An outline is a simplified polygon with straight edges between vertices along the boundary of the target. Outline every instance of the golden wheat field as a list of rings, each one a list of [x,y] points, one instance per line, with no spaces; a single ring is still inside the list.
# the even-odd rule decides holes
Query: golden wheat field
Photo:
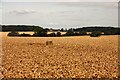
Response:
[[[61,78],[94,78],[92,77],[101,78],[108,78],[117,77],[118,75],[118,37],[117,35],[109,36],[91,37],[87,36],[63,37],[7,37],[5,32],[0,34],[2,34],[2,73],[5,79],[6,78]],[[50,41],[49,40],[53,42],[53,45],[46,45],[46,41]]]

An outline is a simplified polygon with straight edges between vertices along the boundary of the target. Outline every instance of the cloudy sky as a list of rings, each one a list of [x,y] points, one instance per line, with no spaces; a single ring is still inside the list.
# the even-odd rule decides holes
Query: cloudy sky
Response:
[[[2,0],[0,1],[7,2],[118,2],[120,0]]]
[[[94,2],[95,0],[91,0],[92,2],[84,2],[80,2],[83,0],[48,0],[27,0],[2,0],[2,9],[0,6],[0,10],[2,10],[2,24],[26,24],[39,25],[45,27],[60,28],[64,27],[63,28],[77,27],[84,26],[98,25],[113,26],[118,26],[118,8],[117,1],[119,0],[104,0],[105,2],[99,1],[101,0],[96,0],[100,2]]]

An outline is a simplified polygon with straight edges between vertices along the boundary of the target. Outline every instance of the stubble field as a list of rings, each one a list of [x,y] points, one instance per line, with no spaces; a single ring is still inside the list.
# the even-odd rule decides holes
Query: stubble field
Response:
[[[62,77],[67,78],[91,78],[95,77],[100,78],[108,78],[117,77],[118,73],[118,37],[117,35],[113,36],[90,37],[89,36],[61,37],[7,37],[6,34],[8,33],[2,33],[2,64],[3,70],[2,68],[2,73],[5,78],[58,78]],[[53,41],[53,45],[48,45],[44,44],[49,40]]]

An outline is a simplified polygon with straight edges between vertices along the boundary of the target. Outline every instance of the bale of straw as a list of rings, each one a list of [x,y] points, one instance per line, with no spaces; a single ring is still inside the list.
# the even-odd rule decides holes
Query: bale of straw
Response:
[[[46,41],[46,45],[53,45],[53,41]]]

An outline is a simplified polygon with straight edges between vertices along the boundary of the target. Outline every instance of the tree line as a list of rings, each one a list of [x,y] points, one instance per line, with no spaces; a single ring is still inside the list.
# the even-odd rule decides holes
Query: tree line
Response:
[[[61,28],[61,29],[44,28],[43,28],[39,26],[24,25],[2,25],[2,31],[7,31],[11,32],[7,35],[10,36],[33,36],[48,37],[54,37],[58,36],[56,37],[65,36],[79,36],[88,35],[93,36],[108,35],[119,35],[120,33],[120,28],[116,27],[100,27],[96,26],[92,27],[75,28],[65,29]],[[18,31],[34,31],[34,34],[33,35],[27,34],[23,33],[25,34],[18,34]],[[49,32],[51,31],[53,33],[47,34],[47,32]],[[65,34],[61,34],[61,32],[66,32]],[[87,33],[90,32],[89,34]],[[56,32],[58,33],[55,33]]]

